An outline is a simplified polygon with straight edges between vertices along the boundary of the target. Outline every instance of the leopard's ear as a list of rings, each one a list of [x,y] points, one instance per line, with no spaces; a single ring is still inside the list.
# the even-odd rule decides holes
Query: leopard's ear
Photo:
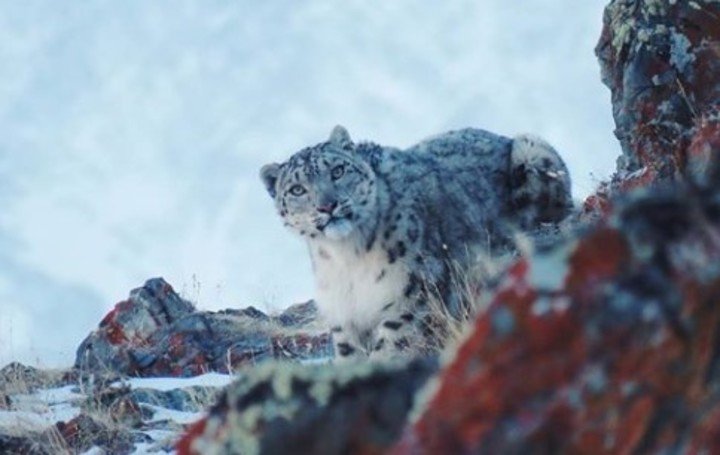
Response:
[[[262,167],[260,171],[260,176],[269,194],[274,198],[277,193],[276,187],[277,181],[282,165],[275,163],[270,163]]]
[[[337,125],[332,130],[329,138],[329,142],[344,148],[352,146],[352,141],[348,132],[343,126]]]

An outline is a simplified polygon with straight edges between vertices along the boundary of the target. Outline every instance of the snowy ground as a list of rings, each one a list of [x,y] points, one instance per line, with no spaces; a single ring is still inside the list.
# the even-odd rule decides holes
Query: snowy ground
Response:
[[[41,390],[31,394],[14,394],[10,396],[13,409],[9,411],[0,410],[0,430],[19,431],[32,430],[41,431],[59,421],[69,421],[80,413],[79,403],[86,397],[73,386],[65,386],[65,387]]]
[[[30,431],[41,432],[59,421],[69,421],[80,414],[87,397],[78,386],[70,385],[64,387],[39,390],[32,393],[10,395],[12,405],[11,410],[0,410],[0,434],[23,435]],[[153,411],[152,418],[143,422],[143,427],[134,431],[146,436],[148,441],[136,444],[135,454],[154,453],[165,453],[178,437],[179,429],[200,419],[205,413],[201,411],[182,411],[140,402],[141,406]],[[193,387],[208,387],[221,389],[235,380],[233,376],[212,373],[190,378],[166,378],[132,379],[114,383],[111,387],[130,387],[134,390],[149,390],[163,392],[178,390],[189,390]]]

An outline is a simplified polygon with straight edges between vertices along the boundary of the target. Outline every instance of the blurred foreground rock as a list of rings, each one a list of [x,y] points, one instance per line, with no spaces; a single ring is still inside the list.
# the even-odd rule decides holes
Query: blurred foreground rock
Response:
[[[203,454],[297,453],[318,454],[381,454],[392,445],[405,425],[408,413],[417,399],[417,392],[435,370],[435,362],[416,361],[408,365],[385,365],[365,363],[339,366],[325,365],[313,367],[305,365],[277,364],[262,365],[229,387],[207,417],[192,427],[178,445],[178,455]]]
[[[217,312],[200,312],[179,296],[164,279],[149,279],[143,287],[133,290],[128,300],[119,303],[100,323],[99,327],[84,340],[77,351],[75,367],[85,373],[90,372],[105,375],[119,374],[133,376],[194,376],[208,371],[229,372],[236,368],[271,359],[287,359],[304,360],[328,357],[333,354],[329,335],[311,326],[317,312],[313,302],[295,305],[273,318],[252,307],[241,310],[228,310]]]
[[[394,454],[429,453],[720,453],[720,257],[720,192],[693,194],[674,192],[634,197],[620,206],[607,223],[560,249],[517,262],[496,291],[489,309],[476,320],[471,337],[460,347],[454,360],[440,373],[440,386],[419,421],[408,429]]]

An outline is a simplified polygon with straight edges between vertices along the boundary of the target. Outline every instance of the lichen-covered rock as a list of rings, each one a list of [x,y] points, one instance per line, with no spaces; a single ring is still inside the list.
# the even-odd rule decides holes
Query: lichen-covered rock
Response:
[[[440,375],[439,386],[419,419],[405,433],[394,453],[720,453],[720,402],[717,394],[720,382],[720,192],[696,192],[675,190],[636,196],[621,204],[607,222],[563,247],[516,263],[495,293],[489,308],[476,320],[473,332]]]
[[[75,366],[87,370],[135,373],[142,369],[144,359],[136,354],[137,349],[152,346],[151,338],[186,316],[192,315],[195,311],[192,305],[178,296],[169,284],[161,279],[152,279],[147,281],[143,287],[132,290],[128,299],[117,304],[101,321],[98,329],[90,334],[81,344],[77,352]]]
[[[713,0],[678,1],[670,0],[613,0],[605,10],[603,31],[595,51],[601,63],[603,81],[611,90],[616,134],[622,146],[622,155],[618,160],[617,171],[611,180],[585,201],[580,217],[581,221],[590,222],[610,215],[614,196],[626,193],[637,188],[675,181],[689,181],[703,187],[720,178],[720,31],[720,2]]]
[[[133,290],[128,300],[119,303],[101,322],[98,328],[83,341],[77,352],[75,366],[82,371],[103,374],[121,374],[137,376],[193,376],[209,371],[227,372],[240,366],[275,358],[298,359],[310,359],[331,356],[330,335],[310,326],[316,315],[316,308],[312,302],[292,306],[279,316],[271,317],[252,307],[241,310],[229,310],[218,312],[200,312],[184,300],[163,279],[148,280],[143,287]]]
[[[720,103],[720,2],[712,0],[677,1],[667,0],[613,0],[605,10],[604,28],[596,50],[601,64],[603,81],[612,91],[613,112],[616,124],[616,134],[622,144],[623,154],[618,163],[617,185],[626,187],[687,177],[699,182],[708,182],[716,173],[719,153]]]
[[[53,429],[49,430],[43,434],[41,439],[46,440],[45,446],[57,450],[53,453],[60,453],[64,451],[72,453],[83,453],[94,447],[98,447],[110,453],[121,455],[131,453],[134,448],[133,439],[130,433],[112,427],[86,414],[82,414],[68,422],[58,422]]]
[[[404,426],[418,390],[435,370],[434,361],[416,361],[408,365],[346,364],[339,368],[332,365],[299,365],[276,363],[259,366],[229,388],[210,412],[209,416],[192,427],[178,445],[178,455],[201,454],[305,453],[320,454],[380,454],[394,443]]]

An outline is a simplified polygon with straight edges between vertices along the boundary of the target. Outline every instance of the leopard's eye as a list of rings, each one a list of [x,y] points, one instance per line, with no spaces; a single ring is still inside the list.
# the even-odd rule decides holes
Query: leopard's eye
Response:
[[[342,177],[345,173],[345,166],[343,165],[339,165],[334,167],[331,171],[331,176],[333,180],[337,180]]]
[[[291,187],[289,191],[293,196],[300,196],[304,195],[307,191],[302,185],[296,184]]]

